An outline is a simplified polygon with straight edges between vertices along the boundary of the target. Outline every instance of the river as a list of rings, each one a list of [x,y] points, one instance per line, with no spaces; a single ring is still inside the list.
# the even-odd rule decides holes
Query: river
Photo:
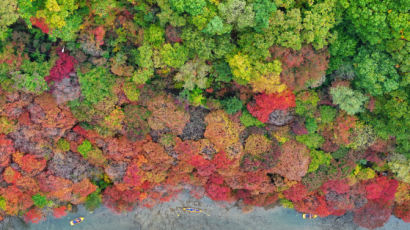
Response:
[[[17,219],[13,219],[3,224],[0,229],[9,230],[125,230],[182,230],[186,229],[193,230],[309,230],[346,230],[355,229],[359,230],[364,229],[358,227],[353,223],[352,216],[348,214],[342,217],[333,217],[319,218],[311,220],[306,220],[302,218],[301,214],[291,209],[280,207],[274,207],[269,209],[257,208],[250,212],[245,213],[234,204],[220,203],[216,203],[208,198],[197,200],[191,197],[186,193],[182,193],[175,200],[158,205],[151,209],[145,208],[138,208],[131,212],[120,214],[116,214],[104,207],[100,207],[92,213],[87,211],[81,205],[76,213],[70,213],[66,216],[60,219],[56,219],[51,216],[37,224],[25,224]],[[408,230],[410,225],[392,215],[388,222],[380,230]],[[194,207],[202,209],[203,213],[189,213],[182,210],[182,207]],[[80,216],[85,217],[84,222],[73,226],[68,225],[70,220]]]

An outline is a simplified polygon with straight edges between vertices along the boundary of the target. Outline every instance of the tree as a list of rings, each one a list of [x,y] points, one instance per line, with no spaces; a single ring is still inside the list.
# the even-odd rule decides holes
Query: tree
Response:
[[[66,53],[60,52],[61,51],[58,52],[59,58],[51,69],[50,71],[50,75],[46,76],[45,79],[48,82],[53,80],[54,81],[60,81],[65,78],[68,78],[70,73],[74,70],[74,66],[77,62],[74,57],[71,56]]]
[[[365,90],[374,96],[381,95],[385,93],[388,93],[399,88],[399,81],[400,77],[395,68],[395,63],[388,54],[382,51],[377,49],[373,49],[365,47],[361,47],[358,52],[353,61],[354,61],[355,70],[357,75],[355,79],[355,85]]]
[[[284,143],[281,147],[282,153],[278,160],[278,164],[274,167],[273,171],[291,180],[301,181],[302,177],[307,173],[309,166],[310,160],[309,151],[306,146],[293,140],[291,140]]]
[[[281,110],[285,110],[291,107],[296,107],[295,100],[295,96],[290,90],[286,90],[281,93],[271,94],[261,94],[254,96],[255,102],[248,103],[247,107],[248,111],[260,121],[264,123],[268,121],[270,115],[273,111],[277,109]]]
[[[8,36],[9,35],[8,26],[12,25],[15,21],[16,22],[19,17],[19,15],[17,12],[17,2],[13,0],[5,0],[0,3],[0,41],[1,41],[5,40]]]
[[[332,96],[333,103],[340,106],[340,108],[347,112],[347,114],[352,115],[353,115],[359,112],[363,112],[364,108],[363,107],[364,103],[368,101],[368,97],[367,97],[358,91],[353,90],[350,88],[344,86],[341,86],[337,87],[333,87],[330,89],[330,93]]]
[[[87,103],[95,104],[108,97],[112,97],[113,93],[112,87],[114,83],[114,76],[107,72],[106,68],[100,67],[96,67],[85,73],[78,72],[79,82],[81,87],[81,91],[85,98]]]

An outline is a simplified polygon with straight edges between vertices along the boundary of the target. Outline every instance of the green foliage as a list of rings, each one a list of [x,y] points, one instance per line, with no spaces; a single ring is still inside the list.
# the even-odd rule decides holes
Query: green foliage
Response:
[[[309,172],[307,173],[316,171],[319,167],[321,165],[326,165],[326,166],[330,165],[330,160],[331,162],[332,156],[328,153],[326,153],[322,151],[316,150],[311,150],[310,153],[311,159],[308,171]]]
[[[223,107],[228,114],[234,114],[240,110],[241,110],[243,105],[241,100],[236,97],[232,97],[225,99],[221,101],[221,103]]]
[[[188,50],[183,46],[178,43],[176,43],[172,45],[168,43],[164,45],[160,51],[162,61],[167,65],[174,68],[180,68],[188,59]]]
[[[199,88],[195,88],[192,90],[184,89],[180,94],[181,97],[186,99],[195,106],[205,105],[206,101],[206,99],[203,95],[203,90]]]
[[[285,199],[280,199],[279,201],[280,203],[283,207],[293,209],[294,207],[293,203],[289,200]]]
[[[218,5],[219,14],[224,18],[227,23],[235,26],[238,30],[242,30],[246,28],[247,27],[251,27],[255,26],[255,13],[253,10],[253,6],[250,4],[246,4],[248,3],[244,0],[228,0],[225,2],[223,2]]]
[[[9,32],[8,26],[12,25],[15,21],[16,22],[19,17],[19,15],[17,12],[17,2],[14,0],[2,0],[4,1],[0,1],[0,41],[4,41],[9,35],[10,30]]]
[[[364,103],[368,101],[368,97],[364,95],[360,92],[344,86],[340,86],[338,87],[334,87],[330,89],[330,93],[332,97],[333,103],[337,105],[343,110],[347,112],[347,114],[352,115],[364,111]]]
[[[303,92],[299,92],[296,96],[296,104],[295,111],[297,115],[308,117],[314,117],[314,112],[315,112],[317,108],[317,104],[320,100],[317,93],[314,91],[301,91]]]
[[[89,157],[88,156],[88,152],[92,150],[93,148],[91,142],[87,141],[89,140],[84,140],[81,145],[78,146],[77,151],[85,158]]]
[[[363,42],[368,42],[372,45],[379,44],[387,40],[400,39],[402,34],[400,31],[404,29],[404,32],[407,38],[410,32],[408,24],[409,18],[409,13],[410,8],[408,0],[388,0],[380,2],[381,1],[373,0],[359,1],[349,0],[347,5],[348,5],[346,12],[346,18],[353,27]]]
[[[320,106],[320,109],[319,107],[321,117],[320,118],[321,122],[328,124],[334,121],[335,118],[337,114],[337,109],[334,108],[330,106],[324,105],[325,106]]]
[[[196,87],[203,89],[207,88],[208,79],[207,77],[211,69],[209,65],[206,64],[204,60],[195,59],[191,61],[189,61],[183,65],[180,69],[179,73],[176,74],[174,78],[177,81],[181,81],[184,83],[183,86],[185,89],[192,90]]]
[[[307,118],[306,118],[305,122],[305,126],[307,130],[309,133],[313,133],[317,131],[318,127],[318,126],[314,118],[309,117]]]
[[[362,119],[373,127],[375,131],[378,136],[384,139],[388,139],[392,136],[394,136],[397,144],[396,151],[405,155],[410,159],[410,147],[409,143],[410,138],[410,134],[408,131],[410,128],[410,118],[408,115],[410,111],[408,100],[408,95],[409,89],[404,88],[404,90],[395,91],[390,94],[383,97],[377,97],[375,104],[375,108],[373,113],[367,113],[362,115],[361,118]]]
[[[232,74],[228,63],[224,62],[217,62],[212,65],[213,69],[214,69],[213,76],[215,76],[215,81],[228,83],[229,82],[232,80]]]
[[[102,197],[99,191],[99,189],[96,189],[98,190],[88,195],[86,199],[85,206],[88,211],[93,211],[101,205],[102,201]]]
[[[4,197],[2,196],[0,196],[0,209],[4,211],[6,208],[6,201]]]
[[[316,149],[320,148],[325,141],[323,137],[320,135],[316,133],[308,133],[310,134],[300,135],[296,136],[296,140],[301,143],[305,144],[308,148],[312,149]]]
[[[270,15],[277,10],[275,3],[270,0],[257,0],[253,2],[253,10],[255,13],[255,24],[256,24],[254,28],[257,32],[262,32],[262,30],[268,27],[269,23]]]
[[[69,151],[70,149],[70,144],[66,139],[62,138],[58,140],[57,145],[58,148],[63,151]]]
[[[232,27],[228,24],[224,24],[222,20],[219,16],[215,16],[215,17],[211,19],[204,30],[204,32],[209,34],[212,35],[221,35],[227,33],[229,33],[232,29]]]
[[[246,109],[245,111],[243,111],[241,116],[240,119],[241,123],[246,127],[256,126],[259,127],[263,127],[264,125],[264,123],[263,123],[256,118],[251,115]]]
[[[140,95],[140,91],[137,87],[137,85],[133,82],[125,82],[123,86],[123,90],[126,96],[129,100],[134,102],[138,101]]]
[[[106,68],[102,67],[96,67],[84,74],[78,71],[79,82],[81,87],[81,91],[86,101],[92,104],[95,104],[108,97],[112,97],[113,95],[112,87],[115,81],[114,76],[108,72]]]
[[[388,54],[379,50],[365,48],[361,47],[357,55],[354,59],[357,77],[355,80],[356,86],[364,89],[372,95],[375,96],[390,92],[394,90],[398,89],[400,77],[395,68],[395,64],[391,58]]]
[[[32,198],[34,205],[39,208],[42,208],[50,204],[52,204],[52,201],[51,201],[46,198],[47,197],[42,195],[38,193],[34,195],[33,194]]]
[[[206,1],[204,0],[169,0],[170,4],[173,9],[180,14],[184,12],[186,12],[194,16],[200,14],[205,6],[206,6]]]
[[[146,42],[155,47],[159,48],[159,46],[165,42],[164,34],[165,32],[163,28],[159,26],[152,24],[146,31],[145,29],[144,39]]]

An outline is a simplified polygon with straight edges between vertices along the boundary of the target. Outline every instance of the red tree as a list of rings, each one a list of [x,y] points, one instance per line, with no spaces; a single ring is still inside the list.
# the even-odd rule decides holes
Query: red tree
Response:
[[[284,191],[284,193],[283,193],[286,198],[287,199],[293,201],[299,201],[306,197],[309,193],[307,189],[302,183],[297,183],[299,184],[296,184],[289,189]]]
[[[398,186],[398,182],[396,180],[392,179],[388,179],[387,177],[383,176],[371,180],[369,184],[366,185],[367,198],[370,199],[379,199],[385,202],[389,201],[394,200],[394,196],[396,192]]]
[[[44,33],[48,34],[50,31],[49,27],[48,26],[45,22],[45,19],[43,18],[39,18],[31,17],[30,20],[33,26],[37,27]]]
[[[372,229],[379,227],[381,227],[387,222],[391,215],[392,211],[392,206],[380,201],[374,200],[369,200],[369,202],[364,206],[354,213],[354,222],[360,226],[363,227],[367,228]]]
[[[286,90],[281,93],[271,94],[266,94],[264,93],[254,96],[256,102],[252,102],[247,105],[247,108],[251,114],[257,118],[262,122],[267,122],[269,118],[270,113],[277,109],[284,110],[288,108],[296,106],[295,101],[295,95],[290,90]]]
[[[13,141],[7,138],[5,135],[1,134],[0,135],[0,167],[3,167],[7,166],[10,162],[10,157],[15,151],[14,147],[13,146]]]
[[[226,186],[224,183],[224,179],[218,174],[213,174],[208,181],[205,187],[206,192],[208,196],[212,199],[216,201],[230,201],[231,199],[231,191],[230,187]]]
[[[57,207],[53,209],[53,215],[55,218],[59,218],[63,217],[67,215],[66,210],[67,210],[66,206],[59,206],[61,207]]]
[[[69,73],[73,71],[74,69],[75,64],[77,64],[77,62],[74,57],[70,56],[69,54],[58,51],[59,58],[56,62],[55,64],[50,71],[49,75],[45,77],[46,82],[55,81],[60,81],[65,78],[69,78]]]
[[[42,211],[37,208],[32,208],[34,209],[31,209],[25,214],[24,219],[27,222],[37,223],[41,221],[43,217]]]

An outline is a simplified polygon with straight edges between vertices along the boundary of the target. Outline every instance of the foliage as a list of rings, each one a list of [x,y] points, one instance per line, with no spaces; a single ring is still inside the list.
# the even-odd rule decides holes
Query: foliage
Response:
[[[86,200],[85,205],[86,209],[90,211],[93,211],[101,205],[102,201],[101,195],[98,191],[98,190],[88,195]]]
[[[399,85],[399,81],[400,77],[395,68],[395,62],[390,58],[388,54],[379,50],[371,49],[367,49],[362,47],[358,52],[354,59],[355,65],[355,70],[357,77],[355,82],[358,87],[362,88],[374,96],[381,95],[392,91],[398,89]]]
[[[308,171],[308,173],[316,171],[319,167],[321,165],[327,165],[327,167],[330,163],[332,158],[330,154],[322,151],[315,150],[311,150],[310,152],[311,160]]]
[[[58,140],[57,144],[58,148],[62,150],[63,151],[69,151],[70,149],[70,144],[66,139],[62,138]]]
[[[160,52],[162,61],[167,65],[174,68],[179,68],[187,61],[188,57],[188,50],[183,46],[178,43],[176,43],[172,45],[168,43],[162,47]]]
[[[295,95],[290,91],[288,90],[281,93],[273,94],[260,94],[255,96],[255,102],[247,104],[248,111],[260,121],[264,123],[268,121],[270,113],[277,109],[281,110],[285,110],[291,107],[295,107]]]
[[[19,18],[19,14],[17,12],[17,2],[13,0],[5,0],[0,3],[0,41],[4,40],[8,37],[9,33],[8,26],[12,25]]]
[[[225,99],[221,101],[221,103],[223,107],[228,114],[234,114],[240,110],[242,109],[242,101],[235,97],[231,97],[226,99]]]
[[[263,127],[264,125],[263,123],[258,120],[258,119],[254,117],[246,110],[242,112],[240,119],[241,123],[246,127],[256,126],[259,127]]]
[[[352,115],[353,115],[359,112],[363,112],[364,108],[363,107],[364,103],[369,99],[367,97],[358,91],[353,90],[350,88],[344,86],[340,86],[338,87],[334,87],[330,89],[330,93],[332,97],[333,103],[340,106],[340,108],[347,112],[347,114]]]
[[[92,150],[92,145],[88,140],[84,140],[81,145],[79,145],[77,149],[80,154],[85,158],[89,157],[88,156],[88,152]]]
[[[112,88],[113,83],[114,85],[114,76],[107,72],[106,68],[100,67],[96,67],[85,73],[78,72],[79,82],[81,87],[81,91],[85,98],[86,102],[93,104],[95,104],[108,97],[111,97],[113,93]]]
[[[319,108],[321,117],[320,118],[321,122],[328,124],[329,123],[333,122],[336,116],[337,112],[338,111],[334,108],[330,106],[320,106]]]
[[[312,149],[316,149],[321,147],[321,146],[324,142],[324,138],[320,135],[316,133],[311,133],[309,134],[296,136],[296,140],[304,144],[308,147]]]
[[[46,197],[40,194],[36,194],[32,196],[32,200],[33,200],[35,206],[39,208],[42,208],[52,203],[53,202],[49,200],[48,201]]]

